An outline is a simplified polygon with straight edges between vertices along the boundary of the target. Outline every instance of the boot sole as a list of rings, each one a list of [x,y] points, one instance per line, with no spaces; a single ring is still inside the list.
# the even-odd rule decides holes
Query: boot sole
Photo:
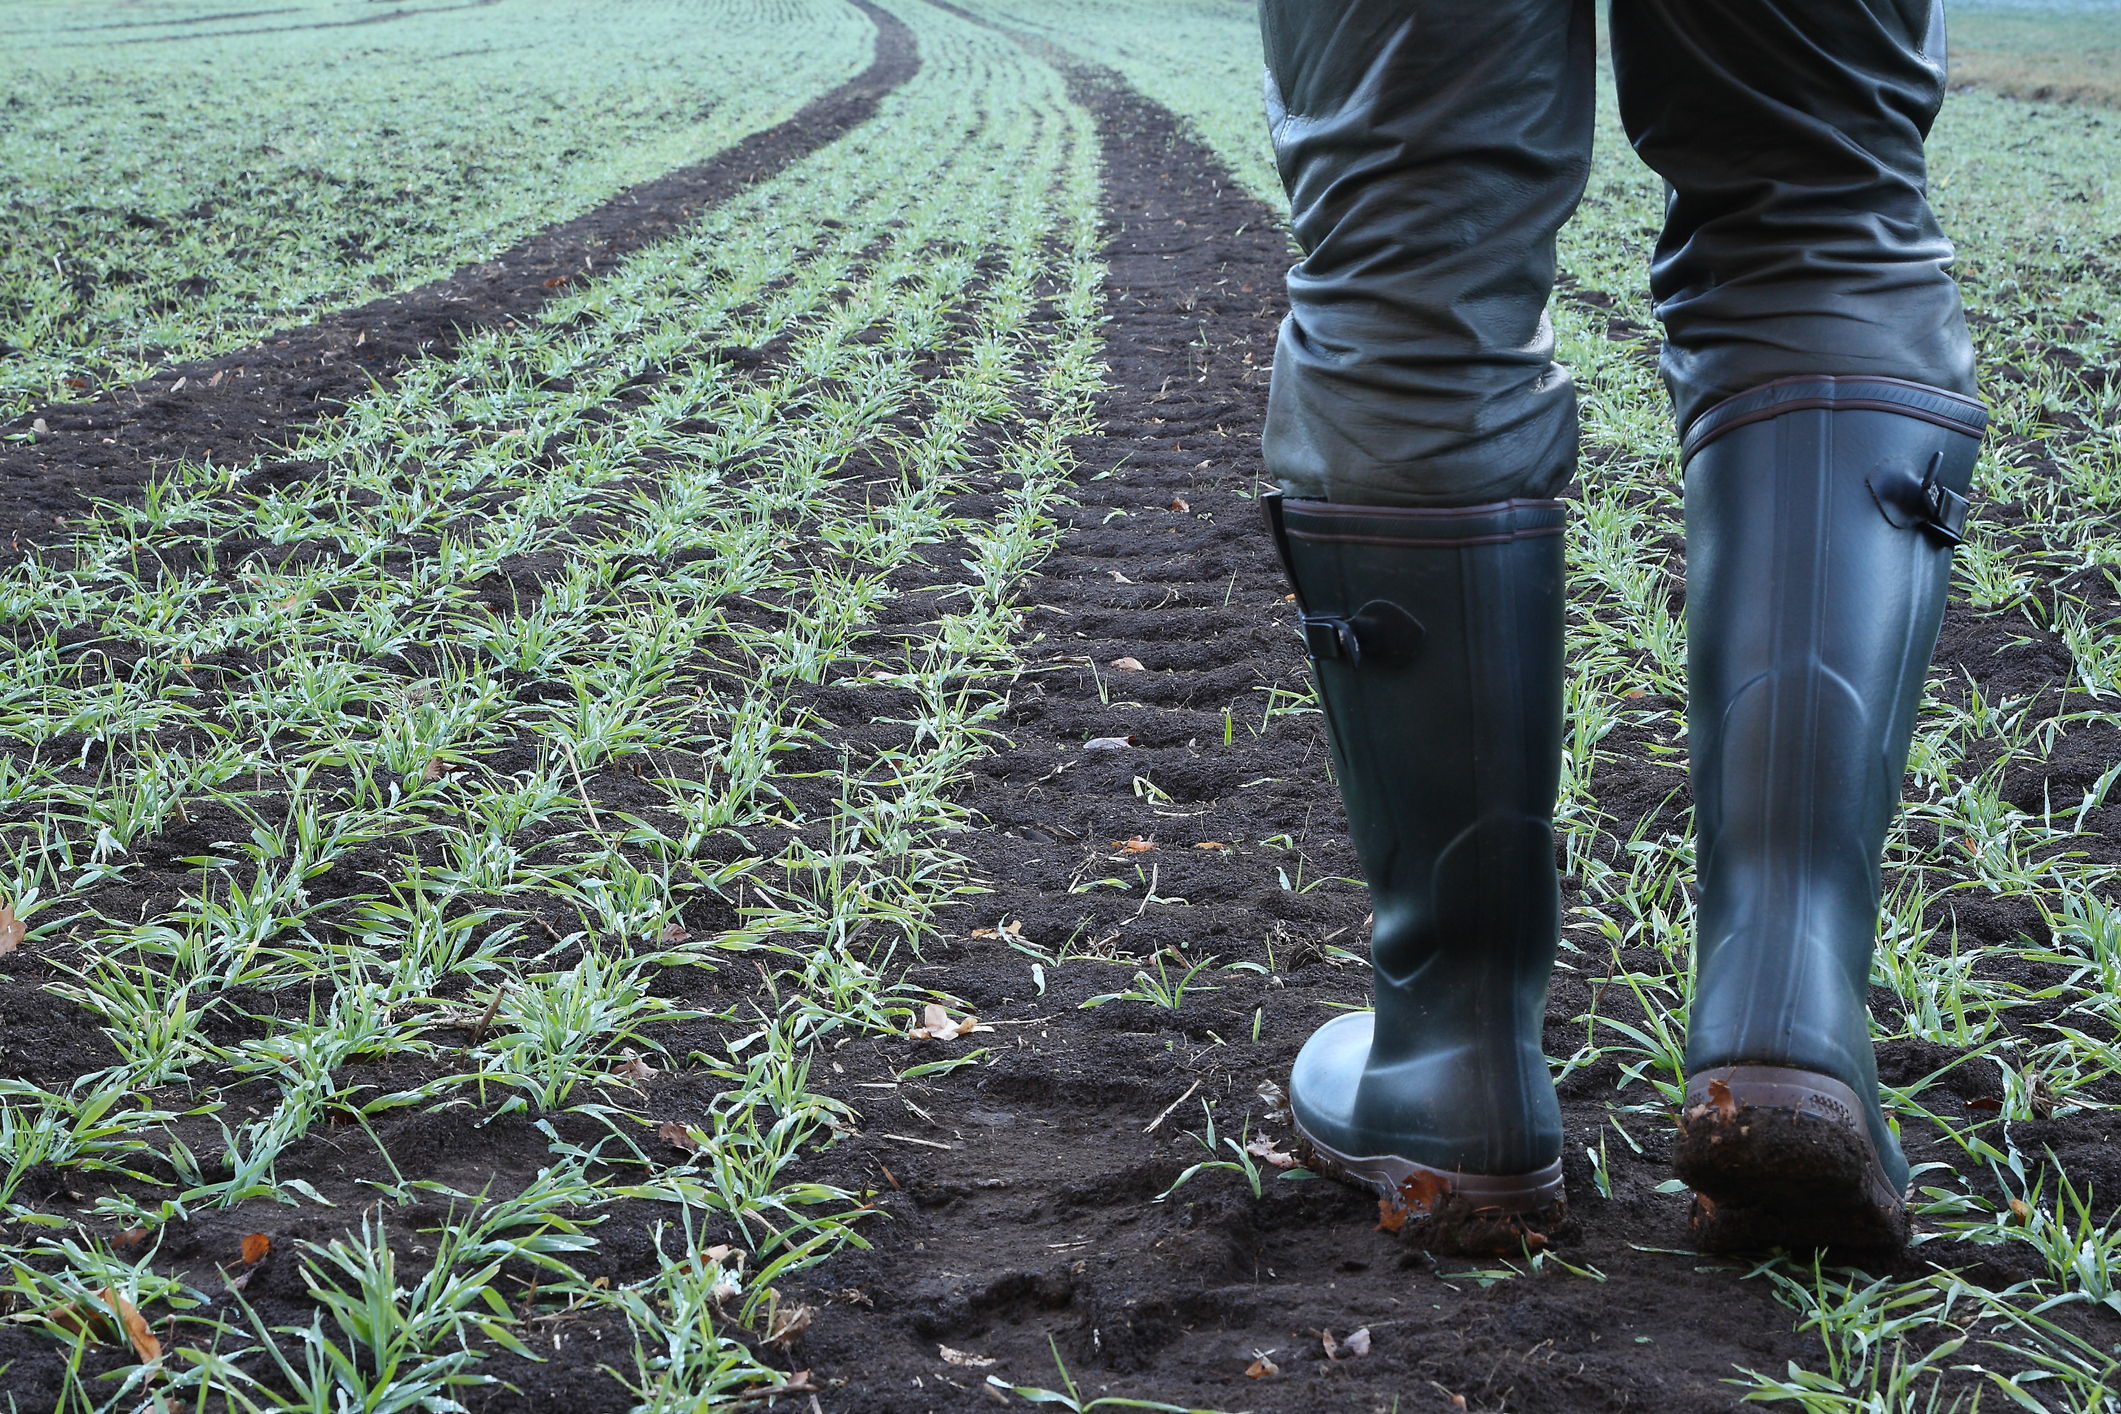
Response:
[[[1486,1175],[1443,1171],[1392,1155],[1350,1156],[1318,1142],[1298,1124],[1296,1157],[1305,1168],[1378,1196],[1381,1230],[1397,1233],[1411,1244],[1426,1249],[1470,1255],[1493,1255],[1540,1248],[1566,1223],[1566,1207],[1560,1160],[1525,1175]]]
[[[1797,1249],[1841,1246],[1891,1250],[1907,1244],[1910,1222],[1906,1202],[1889,1181],[1864,1122],[1862,1104],[1852,1089],[1831,1077],[1792,1068],[1742,1065],[1708,1070],[1688,1078],[1674,1158],[1674,1170],[1697,1193],[1689,1224],[1695,1243],[1707,1252],[1735,1252],[1779,1246]]]

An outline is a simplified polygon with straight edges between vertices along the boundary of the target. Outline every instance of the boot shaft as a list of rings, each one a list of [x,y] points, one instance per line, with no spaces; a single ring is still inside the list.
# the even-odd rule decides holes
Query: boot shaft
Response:
[[[1562,505],[1523,501],[1449,510],[1356,506],[1275,498],[1267,509],[1298,597],[1342,797],[1373,905],[1374,1031],[1346,1041],[1364,1053],[1359,1090],[1342,1116],[1313,1119],[1384,1152],[1473,1172],[1521,1173],[1547,1164],[1559,1150],[1559,1115],[1540,1042],[1547,979],[1558,946],[1559,906],[1551,817],[1560,773],[1563,609]],[[1301,1083],[1299,1100],[1333,1106]]]
[[[1890,380],[1820,378],[1775,384],[1717,406],[1690,431],[1687,450],[1689,741],[1697,836],[1699,982],[1689,1027],[1688,1072],[1740,1062],[1791,1065],[1833,1076],[1862,1093],[1875,1093],[1865,1004],[1880,891],[1880,855],[1900,794],[1912,727],[1935,642],[1984,415],[1969,399]]]

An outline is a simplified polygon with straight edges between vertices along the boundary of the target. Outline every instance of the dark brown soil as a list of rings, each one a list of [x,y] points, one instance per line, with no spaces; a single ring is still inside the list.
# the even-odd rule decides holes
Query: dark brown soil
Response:
[[[1650,1098],[1603,1060],[1564,1082],[1572,1224],[1543,1270],[1496,1279],[1497,1262],[1429,1255],[1378,1229],[1374,1202],[1328,1182],[1266,1169],[1258,1198],[1239,1174],[1210,1170],[1157,1200],[1204,1153],[1202,1101],[1214,1101],[1217,1132],[1289,1135],[1261,1087],[1281,1084],[1303,1039],[1336,1008],[1363,1004],[1366,912],[1316,716],[1281,711],[1305,677],[1281,578],[1257,526],[1258,442],[1288,249],[1281,227],[1160,109],[1097,74],[1077,79],[1105,134],[1110,380],[1060,550],[1023,589],[1028,663],[1006,715],[1007,746],[981,763],[964,799],[984,823],[958,841],[993,887],[913,973],[974,1006],[995,1031],[959,1042],[849,1039],[821,1061],[813,1082],[860,1111],[860,1131],[805,1161],[804,1175],[872,1196],[868,1242],[781,1284],[820,1313],[784,1365],[814,1371],[817,1414],[992,1409],[984,1378],[1059,1388],[1055,1351],[1089,1398],[1107,1394],[1234,1410],[1726,1410],[1733,1367],[1824,1366],[1821,1350],[1745,1266],[1683,1252],[1687,1197],[1656,1190],[1670,1175],[1670,1121],[1607,1108]],[[56,432],[14,506],[63,511],[71,482],[124,496],[165,456],[251,456],[250,416],[278,434],[367,379],[340,361],[361,328],[385,373],[472,319],[525,314],[545,295],[519,267],[445,281],[437,293],[289,337],[223,396],[152,395],[115,433]],[[168,1225],[156,1262],[216,1294],[243,1233],[266,1230],[276,1244],[244,1292],[269,1323],[308,1321],[294,1243],[341,1233],[386,1172],[367,1135],[314,1132],[278,1165],[343,1205],[336,1210],[249,1205]],[[481,1368],[509,1383],[462,1392],[473,1411],[621,1409],[631,1402],[603,1367],[631,1367],[630,1334],[612,1317],[572,1316],[536,1326],[542,1365],[498,1354]],[[548,1161],[551,1140],[528,1119],[452,1110],[385,1120],[376,1135],[405,1175],[511,1192]],[[107,1043],[27,966],[0,998],[8,1030],[0,1071],[53,1081],[106,1062]],[[1979,682],[2026,692],[2068,671],[2013,627],[1953,611],[1942,656]],[[1683,773],[1619,736],[1594,788],[1623,836],[1634,818],[1684,808]],[[2076,1178],[2121,1194],[2111,1118],[2084,1115],[2014,1128],[2027,1156],[2051,1150]],[[653,1273],[655,1231],[674,1211],[631,1200],[607,1208],[584,1273],[626,1283]],[[64,1351],[25,1327],[0,1324],[0,1370],[25,1409],[56,1405]],[[1596,989],[1605,1014],[1636,1018],[1591,955],[1552,988],[1548,1052],[1575,1053]],[[1912,1278],[1940,1261],[1998,1287],[2034,1275],[2026,1251],[1936,1244],[1873,1268]],[[2022,767],[2005,789],[2068,798],[2121,754],[2112,732],[2075,735],[2036,782]],[[538,270],[610,260],[680,220],[677,196],[637,231],[618,208]],[[680,1065],[644,1084],[651,1116],[698,1121],[716,1087]],[[1203,970],[1174,1012],[1140,1000],[1086,1001],[1130,988],[1138,967],[1176,979],[1204,957],[1257,971]],[[667,975],[660,989],[714,1012],[755,996],[731,970]],[[111,1179],[40,1170],[16,1194],[65,1211]],[[1956,1058],[1942,1047],[1903,1042],[1880,1048],[1881,1075],[1905,1085]],[[235,996],[214,1021],[229,1036],[259,1033],[245,1012],[296,1014],[306,998]],[[1957,917],[2007,939],[2032,926],[2008,901],[1965,898]],[[447,1220],[446,1204],[392,1215],[404,1273],[419,1271],[418,1230]],[[646,809],[652,793],[617,771],[591,778],[601,808]],[[1974,1107],[2001,1092],[1993,1064],[1954,1071],[1950,1093]],[[710,1023],[658,1035],[675,1057],[719,1048]],[[983,1063],[901,1083],[900,1071],[980,1047]],[[826,684],[817,706],[844,721],[876,699]],[[2116,1323],[2072,1307],[2050,1315],[2108,1346]],[[1370,1353],[1329,1361],[1323,1337],[1370,1331]],[[1949,1161],[1957,1150],[1910,1124],[1910,1158]],[[1605,1139],[1613,1196],[1599,1197],[1584,1150]],[[561,1138],[587,1145],[602,1131],[578,1114],[553,1118]],[[214,1147],[212,1120],[177,1125],[196,1150]],[[376,1084],[399,1089],[424,1077],[379,1065]],[[993,1364],[952,1363],[943,1346]],[[1262,1353],[1278,1372],[1247,1377]]]
[[[449,354],[462,331],[524,320],[566,286],[610,271],[630,253],[686,224],[698,213],[831,143],[873,114],[882,99],[919,69],[918,42],[901,20],[867,0],[849,0],[877,26],[873,63],[848,83],[812,101],[785,122],[751,135],[708,161],[632,187],[571,220],[546,228],[501,255],[432,283],[376,300],[213,359],[164,368],[146,381],[96,392],[92,400],[37,408],[0,430],[22,434],[41,420],[48,430],[26,442],[0,443],[0,539],[17,549],[54,540],[57,523],[93,498],[134,499],[158,468],[184,458],[240,466],[277,455],[301,427],[370,391],[371,380],[388,383],[410,359]],[[269,476],[293,469],[269,460],[262,469]]]

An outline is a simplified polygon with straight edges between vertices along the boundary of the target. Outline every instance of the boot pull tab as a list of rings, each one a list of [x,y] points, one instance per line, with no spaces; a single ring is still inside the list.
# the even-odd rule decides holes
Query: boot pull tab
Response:
[[[1303,613],[1299,620],[1308,654],[1315,659],[1343,659],[1353,668],[1368,662],[1378,666],[1399,667],[1414,659],[1425,637],[1425,629],[1412,615],[1396,604],[1380,599],[1369,601],[1349,617]]]
[[[1948,544],[1961,543],[1970,505],[1966,498],[1944,486],[1939,479],[1944,454],[1940,451],[1933,453],[1925,470],[1918,476],[1910,463],[1898,458],[1879,463],[1865,482],[1887,523],[1902,529],[1923,528]]]

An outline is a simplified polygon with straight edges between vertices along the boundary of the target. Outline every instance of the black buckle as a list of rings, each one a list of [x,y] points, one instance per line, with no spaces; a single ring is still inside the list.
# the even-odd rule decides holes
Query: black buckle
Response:
[[[1904,529],[1923,528],[1947,543],[1955,545],[1962,541],[1969,511],[1968,499],[1943,485],[1939,478],[1944,453],[1935,451],[1919,478],[1910,463],[1896,459],[1880,463],[1865,481],[1888,524]]]
[[[1300,628],[1308,655],[1315,660],[1341,660],[1356,668],[1367,660],[1378,665],[1395,666],[1411,660],[1425,637],[1425,629],[1411,614],[1390,601],[1370,600],[1352,615],[1310,614],[1305,605],[1302,587],[1296,575],[1283,514],[1282,491],[1278,488],[1261,493],[1260,506],[1272,542],[1297,600]]]
[[[1381,666],[1400,666],[1412,660],[1426,635],[1422,624],[1404,609],[1386,600],[1371,600],[1350,616],[1302,614],[1299,620],[1308,654],[1315,659],[1345,660],[1351,667],[1361,667],[1366,661]]]

